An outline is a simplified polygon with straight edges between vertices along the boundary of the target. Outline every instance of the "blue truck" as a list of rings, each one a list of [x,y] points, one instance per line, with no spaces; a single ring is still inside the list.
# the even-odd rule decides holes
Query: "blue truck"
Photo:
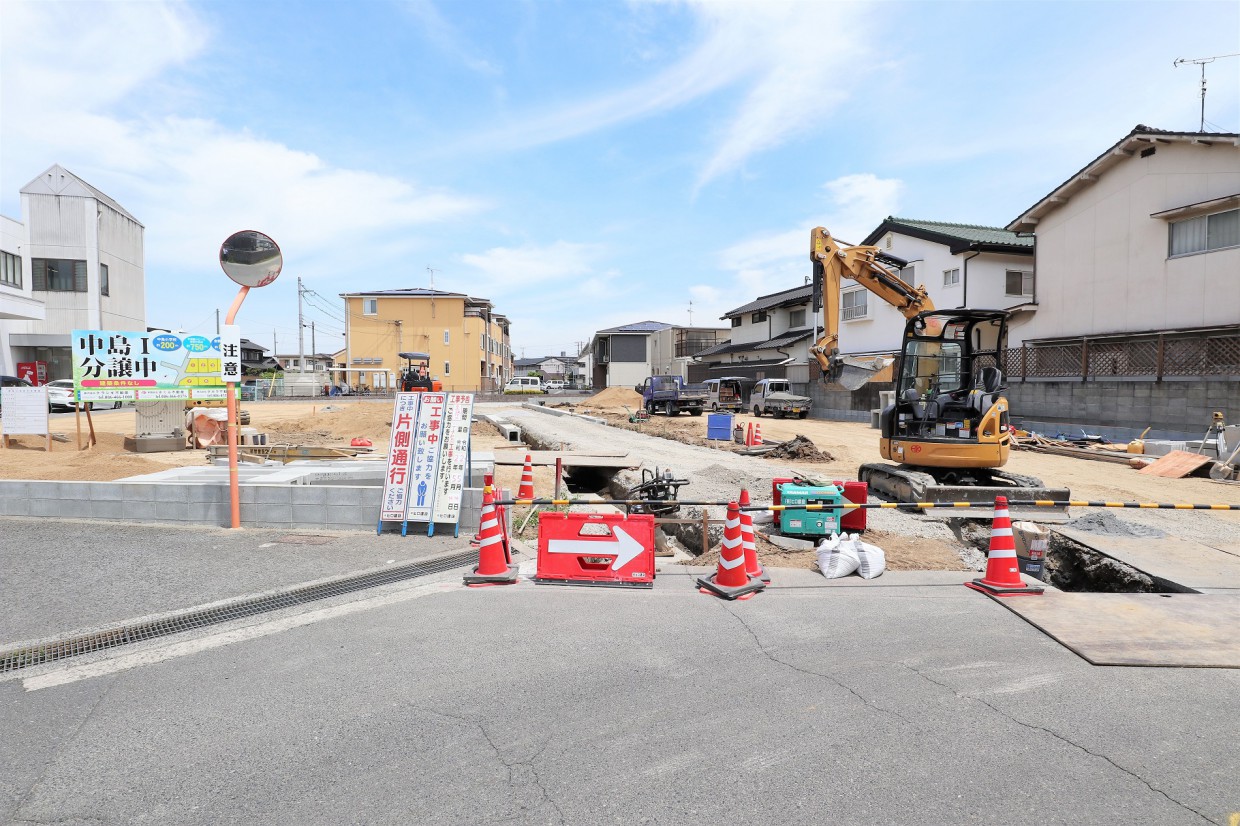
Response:
[[[649,377],[640,385],[634,387],[635,391],[642,395],[644,408],[648,414],[664,413],[670,416],[678,415],[682,411],[687,411],[693,416],[701,416],[709,397],[705,385],[689,385],[679,376],[663,375]]]

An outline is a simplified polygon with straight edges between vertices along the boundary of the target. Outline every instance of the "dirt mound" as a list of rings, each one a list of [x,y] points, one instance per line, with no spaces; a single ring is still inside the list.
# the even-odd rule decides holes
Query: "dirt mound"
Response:
[[[607,388],[582,402],[582,406],[600,410],[608,410],[616,412],[622,412],[626,406],[634,410],[641,407],[643,402],[642,396],[630,388],[616,386]]]
[[[803,435],[797,435],[792,439],[787,441],[763,455],[768,458],[806,460],[811,461],[833,461],[835,457],[830,452],[819,450],[810,439]]]
[[[888,570],[964,570],[965,566],[954,549],[939,541],[918,537],[908,537],[870,529],[862,536],[865,540],[885,550]],[[755,544],[759,560],[763,565],[775,568],[795,568],[814,569],[817,565],[816,550],[793,551],[781,548],[773,543],[762,531],[756,531]],[[716,566],[719,559],[719,546],[714,546],[711,551],[695,558],[689,565],[700,566]]]

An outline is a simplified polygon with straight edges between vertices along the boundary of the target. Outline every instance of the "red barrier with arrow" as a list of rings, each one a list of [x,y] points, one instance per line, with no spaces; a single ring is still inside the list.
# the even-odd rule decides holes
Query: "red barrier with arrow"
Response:
[[[649,514],[584,514],[544,512],[539,515],[537,568],[535,582],[547,584],[568,584],[605,586],[652,587],[655,576],[654,537],[654,516]]]

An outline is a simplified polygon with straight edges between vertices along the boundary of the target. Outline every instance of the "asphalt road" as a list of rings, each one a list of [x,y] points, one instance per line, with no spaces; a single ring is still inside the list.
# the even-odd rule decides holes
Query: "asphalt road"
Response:
[[[747,602],[727,603],[698,593],[685,569],[666,568],[652,591],[625,591],[533,585],[464,590],[456,573],[424,579],[237,625],[114,651],[92,662],[46,666],[0,683],[0,819],[7,822],[383,824],[434,823],[1025,823],[1224,824],[1240,807],[1240,671],[1214,669],[1099,668],[1089,665],[988,598],[960,586],[961,573],[887,574],[877,580],[827,582],[811,571],[776,571],[776,585]],[[205,590],[246,589],[272,578],[256,568]],[[91,529],[65,523],[63,541],[87,540]],[[178,598],[200,597],[188,576]],[[97,589],[82,588],[79,601],[91,602]],[[184,538],[165,530],[167,546]]]

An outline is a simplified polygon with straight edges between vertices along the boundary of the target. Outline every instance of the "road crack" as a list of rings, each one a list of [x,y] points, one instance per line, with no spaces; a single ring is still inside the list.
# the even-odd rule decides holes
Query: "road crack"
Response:
[[[853,688],[832,675],[799,666],[780,658],[764,644],[758,635],[743,617],[730,609],[727,602],[719,601],[724,611],[737,620],[752,638],[759,652],[773,662],[805,675],[823,678],[851,694],[867,707],[875,711],[894,716],[911,725],[918,726],[917,722],[903,715],[899,711],[882,706],[863,695]]]
[[[907,663],[902,663],[904,667],[931,683],[945,689],[958,698],[982,704],[998,715],[1029,730],[1042,732],[1093,757],[1104,761],[1119,771],[1139,782],[1151,791],[1163,797],[1168,801],[1196,815],[1208,823],[1216,823],[1211,818],[1153,785],[1143,777],[1118,763],[1109,756],[1095,751],[1051,729],[1021,720],[983,698],[959,692],[953,687],[934,678]]]

